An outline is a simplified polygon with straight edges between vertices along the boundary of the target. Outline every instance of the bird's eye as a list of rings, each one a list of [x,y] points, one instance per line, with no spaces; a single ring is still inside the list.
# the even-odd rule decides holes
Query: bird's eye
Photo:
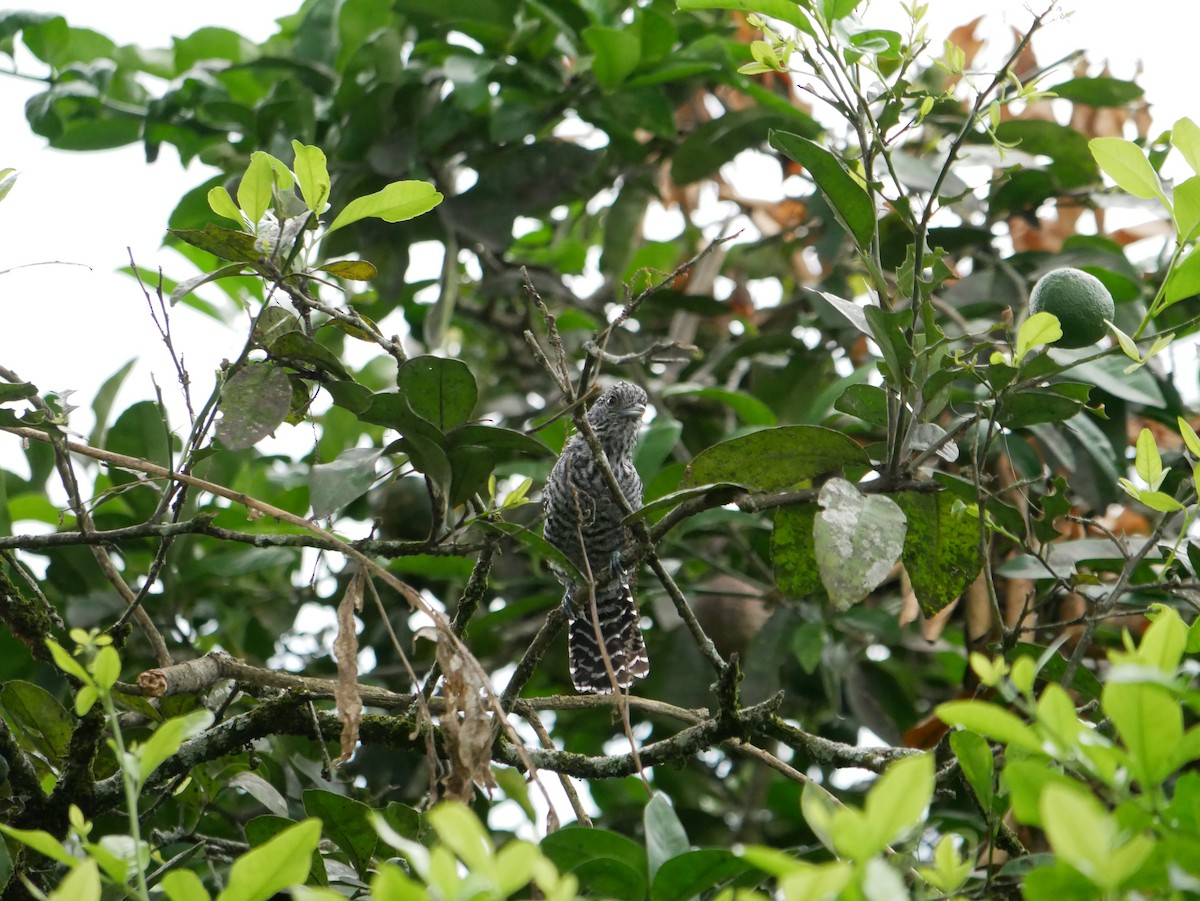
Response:
[[[607,404],[611,406],[616,404],[617,400],[616,395],[610,395],[607,399]]]

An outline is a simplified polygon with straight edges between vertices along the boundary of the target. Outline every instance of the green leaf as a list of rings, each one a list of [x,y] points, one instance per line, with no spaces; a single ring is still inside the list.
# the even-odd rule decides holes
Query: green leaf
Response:
[[[869,328],[870,334],[880,348],[884,358],[883,375],[893,386],[905,383],[908,365],[914,358],[914,354],[905,337],[905,331],[912,315],[906,310],[884,310],[880,307],[870,304],[863,308],[863,313]]]
[[[677,445],[683,429],[682,423],[660,412],[654,421],[642,435],[635,451],[635,466],[644,479],[655,473],[664,465],[672,451]]]
[[[1194,247],[1182,261],[1170,271],[1164,291],[1163,298],[1163,303],[1168,305],[1200,293],[1200,248]]]
[[[997,419],[1004,427],[1015,429],[1048,422],[1062,422],[1072,417],[1082,409],[1083,405],[1081,401],[1058,393],[1053,390],[1035,389],[1028,389],[1017,393],[1011,394],[1006,397],[997,414]]]
[[[293,139],[292,146],[295,155],[293,166],[302,195],[309,210],[318,215],[323,212],[327,204],[331,188],[331,182],[327,167],[326,156],[320,148],[303,144]]]
[[[504,845],[496,855],[494,864],[495,874],[493,880],[500,898],[508,897],[532,882],[537,875],[544,874],[547,867],[546,862],[535,845],[525,840],[514,840]]]
[[[210,896],[198,874],[193,871],[184,869],[176,869],[166,874],[159,884],[170,901],[210,901]]]
[[[1178,767],[1177,755],[1184,733],[1182,708],[1172,693],[1162,686],[1146,682],[1110,682],[1104,686],[1101,703],[1103,710],[1112,722],[1129,754],[1131,771],[1145,792],[1156,790]]]
[[[687,901],[731,880],[750,870],[751,864],[729,850],[723,849],[700,849],[679,854],[664,861],[658,870],[651,886],[650,901]]]
[[[641,40],[635,29],[615,29],[598,26],[592,26],[583,30],[582,37],[593,54],[592,69],[597,81],[607,92],[618,88],[638,66],[641,56]]]
[[[212,271],[203,273],[180,282],[170,292],[170,303],[174,305],[189,295],[202,285],[226,277],[246,274],[247,268],[245,264],[239,262],[226,265]]]
[[[1173,209],[1172,215],[1176,224],[1178,241],[1183,244],[1191,243],[1200,233],[1200,176],[1192,176],[1176,185],[1172,193]]]
[[[429,211],[442,202],[443,196],[430,183],[410,180],[394,182],[375,193],[354,199],[339,213],[327,230],[327,235],[347,225],[368,217],[379,218],[387,222],[396,222],[410,219]]]
[[[12,168],[5,168],[0,171],[0,202],[9,194],[17,179],[18,173]]]
[[[0,822],[0,832],[51,859],[72,867],[76,866],[81,862],[69,853],[59,841],[47,832],[40,830],[31,830],[17,829]]]
[[[675,150],[671,164],[671,177],[678,185],[689,184],[712,175],[744,150],[761,146],[762,135],[772,128],[800,128],[811,125],[813,138],[819,133],[816,125],[805,117],[803,121],[797,121],[794,107],[783,111],[763,102],[741,109],[729,110],[719,117],[703,123],[694,128]]]
[[[77,660],[56,642],[52,639],[46,639],[46,644],[56,665],[63,671],[86,684],[91,684],[91,677],[81,663]]]
[[[953,895],[969,876],[973,866],[972,860],[960,858],[955,846],[955,836],[946,833],[937,843],[933,856],[934,867],[919,867],[918,871],[923,878],[937,889],[949,895]]]
[[[680,383],[665,389],[662,393],[664,398],[682,396],[711,400],[724,404],[734,411],[742,422],[748,426],[775,426],[778,420],[771,408],[758,399],[744,392],[713,388],[706,388],[687,383]]]
[[[806,168],[859,248],[865,252],[870,245],[875,233],[876,221],[875,207],[870,194],[845,168],[839,159],[820,145],[798,135],[772,130],[769,135],[769,144]]]
[[[539,844],[543,854],[564,874],[575,871],[581,864],[591,861],[599,861],[605,864],[612,862],[619,864],[640,878],[643,896],[649,880],[647,854],[643,847],[626,837],[614,832],[577,826],[569,826],[546,835]]]
[[[101,879],[96,860],[85,860],[73,869],[68,874],[48,897],[49,901],[101,901]]]
[[[250,447],[274,432],[287,416],[292,401],[292,387],[287,375],[280,367],[268,362],[250,364],[234,373],[222,387],[220,405],[222,417],[217,424],[217,437],[228,450],[242,450]]]
[[[398,376],[399,387],[415,413],[445,432],[465,422],[473,411],[478,398],[478,388],[469,367],[462,361],[427,355],[410,358],[400,368]]]
[[[377,899],[388,899],[388,901],[428,901],[430,895],[425,886],[409,878],[400,867],[394,864],[384,863],[377,870],[371,882],[371,897]]]
[[[1149,429],[1144,428],[1139,435],[1136,443],[1135,472],[1155,491],[1160,487],[1165,476],[1160,455],[1153,435]]]
[[[72,718],[53,695],[38,685],[20,680],[13,680],[4,684],[0,691],[0,703],[24,745],[33,748],[53,766],[60,767],[67,754],[74,726]]]
[[[960,726],[1002,743],[1038,754],[1044,753],[1042,742],[1033,729],[1008,710],[984,701],[951,701],[938,705],[935,711],[938,717],[947,724]]]
[[[1148,614],[1151,624],[1144,634],[1134,655],[1130,658],[1135,662],[1156,668],[1172,676],[1179,667],[1187,644],[1188,628],[1176,610],[1163,604],[1153,604]],[[1114,661],[1124,661],[1127,655],[1114,654]]]
[[[383,453],[383,449],[369,448],[350,448],[343,452],[331,463],[313,465],[310,476],[310,501],[315,519],[322,519],[331,515],[367,492],[375,482],[377,477],[376,466]]]
[[[214,721],[214,715],[206,709],[201,708],[184,715],[172,718],[157,727],[154,732],[145,742],[135,749],[134,753],[140,765],[139,784],[144,785],[159,766],[178,751],[184,742],[206,730]]]
[[[814,550],[822,581],[834,609],[844,611],[863,599],[887,577],[903,548],[907,527],[904,513],[894,501],[883,495],[863,496],[852,483],[834,477],[824,484],[819,495],[819,504],[824,509],[816,516],[813,528]]]
[[[840,471],[847,465],[869,465],[869,456],[854,440],[837,431],[817,426],[785,426],[760,431],[719,443],[701,452],[689,465],[681,488],[720,482],[739,484],[766,491],[785,490],[827,473]]]
[[[1140,99],[1144,93],[1143,89],[1133,82],[1106,76],[1075,78],[1048,88],[1054,95],[1074,102],[1096,107],[1121,107]]]
[[[853,384],[846,388],[834,404],[835,409],[881,428],[885,428],[887,424],[887,393],[879,386],[863,384]]]
[[[1096,799],[1089,795],[1053,783],[1046,786],[1039,804],[1043,827],[1054,850],[1061,858],[1106,891],[1114,890],[1133,874],[1153,849],[1154,843],[1148,836],[1136,835],[1125,842],[1120,841],[1123,830]]]
[[[921,753],[892,762],[868,792],[863,811],[871,830],[881,843],[876,853],[882,852],[885,847],[904,838],[924,822],[926,813],[933,796],[934,782],[934,759],[931,753]]]
[[[472,423],[468,423],[452,429],[446,436],[447,445],[452,448],[463,446],[479,446],[493,452],[496,457],[508,457],[515,453],[536,456],[553,456],[553,451],[535,437],[511,429]]]
[[[309,789],[304,791],[302,796],[305,814],[323,825],[321,830],[347,857],[350,864],[364,881],[369,877],[369,872],[379,837],[370,820],[372,808],[357,800],[322,789]]]
[[[667,861],[687,852],[690,848],[686,833],[668,797],[660,792],[655,792],[644,809],[643,822],[645,832],[648,869],[652,884],[661,866]]]
[[[1058,318],[1054,314],[1047,312],[1038,312],[1027,318],[1018,331],[1015,355],[1015,362],[1018,366],[1032,348],[1042,345],[1054,343],[1062,337],[1062,332]]]
[[[1051,784],[1082,794],[1088,791],[1084,786],[1067,776],[1048,762],[1044,755],[1033,758],[1019,756],[1007,758],[1000,772],[1000,780],[1009,801],[1013,815],[1019,823],[1041,828],[1042,824],[1040,805],[1040,799],[1046,787]]]
[[[136,357],[129,360],[102,384],[97,392],[92,404],[92,409],[95,421],[88,440],[92,446],[103,446],[105,432],[109,423],[109,419],[116,396],[125,380],[137,362]]]
[[[273,359],[301,368],[313,367],[326,372],[341,380],[351,381],[351,377],[336,354],[317,341],[297,330],[285,332],[272,340],[266,348]]]
[[[216,186],[209,190],[207,197],[210,208],[218,215],[236,222],[240,225],[244,224],[240,209],[224,186]]]
[[[1200,457],[1200,437],[1188,422],[1181,415],[1176,419],[1179,427],[1179,432],[1187,448],[1193,456]]]
[[[472,873],[478,873],[494,881],[499,874],[495,855],[495,849],[489,835],[473,812],[460,802],[446,801],[438,804],[425,815],[426,821],[430,823],[443,844],[451,850],[467,867]]]
[[[582,886],[586,886],[587,892],[596,898],[615,899],[642,899],[646,897],[647,887],[645,876],[621,862],[612,860],[585,860],[571,868],[570,875]],[[573,895],[563,895],[568,899]]]
[[[1195,174],[1200,175],[1200,128],[1192,119],[1185,117],[1180,119],[1174,124],[1171,134],[1171,143],[1183,156]]]
[[[996,795],[994,783],[995,767],[991,748],[983,737],[975,732],[958,730],[951,733],[949,737],[950,746],[958,762],[964,777],[976,795],[982,809],[986,812],[992,811],[993,804]]]
[[[771,558],[776,582],[782,592],[789,597],[800,598],[820,590],[822,586],[821,575],[817,562],[813,534],[813,527],[819,507],[814,503],[781,507],[775,513],[771,544]]]
[[[768,16],[790,24],[815,37],[815,31],[808,17],[800,5],[793,0],[676,0],[676,7],[682,11],[702,9],[728,9]]]
[[[112,688],[119,678],[121,664],[119,655],[115,648],[110,645],[105,645],[98,652],[93,662],[92,667],[93,676],[98,687],[106,691]]]
[[[1153,407],[1162,407],[1168,405],[1161,390],[1152,375],[1144,371],[1124,372],[1124,363],[1119,357],[1107,356],[1100,359],[1072,366],[1072,373],[1077,377],[1093,384],[1105,391],[1123,399],[1135,403]]]
[[[10,403],[30,398],[36,396],[38,392],[37,387],[31,383],[19,382],[17,383],[0,383],[0,403]]]
[[[959,598],[977,577],[983,564],[979,549],[980,523],[978,516],[957,504],[954,497],[945,491],[936,495],[902,492],[892,496],[908,520],[902,559],[916,597],[925,615],[931,616]]]
[[[312,866],[312,855],[319,843],[322,825],[319,819],[307,819],[289,828],[262,845],[244,854],[234,862],[230,870],[227,886],[219,895],[217,901],[261,901],[292,886],[305,883]]]
[[[1135,489],[1133,496],[1143,504],[1158,512],[1170,512],[1184,510],[1184,505],[1173,497],[1162,492]]]
[[[75,702],[75,711],[77,715],[81,717],[88,713],[91,709],[99,700],[99,694],[93,682],[89,682],[80,688],[76,695]]]
[[[237,191],[237,202],[241,210],[249,220],[252,226],[256,226],[270,205],[275,176],[267,153],[263,151],[254,151],[251,155],[251,160],[239,184]]]
[[[1131,141],[1115,137],[1100,137],[1089,140],[1089,147],[1094,158],[1104,172],[1109,175],[1120,188],[1133,196],[1145,199],[1157,198],[1170,210],[1171,205],[1164,193],[1158,175],[1141,149]]]
[[[994,132],[1001,142],[1018,145],[1021,152],[1048,156],[1052,161],[1046,172],[1035,172],[1036,175],[1048,176],[1052,185],[1051,192],[1094,185],[1099,179],[1099,171],[1086,137],[1074,128],[1051,121],[1022,118],[1009,118],[997,125]]]

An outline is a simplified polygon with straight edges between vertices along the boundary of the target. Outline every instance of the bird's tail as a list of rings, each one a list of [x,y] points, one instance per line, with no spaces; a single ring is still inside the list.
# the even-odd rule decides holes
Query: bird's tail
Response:
[[[596,610],[599,627],[616,685],[621,689],[628,689],[635,679],[643,678],[648,674],[649,664],[631,586],[615,581],[596,589]],[[612,693],[614,680],[610,677],[596,637],[596,629],[592,616],[590,599],[576,598],[569,625],[569,668],[576,691],[603,694]]]

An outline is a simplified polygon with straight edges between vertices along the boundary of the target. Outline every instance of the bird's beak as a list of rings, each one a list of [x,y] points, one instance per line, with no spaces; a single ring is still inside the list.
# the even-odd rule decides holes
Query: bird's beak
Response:
[[[643,418],[646,410],[646,405],[638,404],[627,409],[623,415],[628,418],[641,420]]]

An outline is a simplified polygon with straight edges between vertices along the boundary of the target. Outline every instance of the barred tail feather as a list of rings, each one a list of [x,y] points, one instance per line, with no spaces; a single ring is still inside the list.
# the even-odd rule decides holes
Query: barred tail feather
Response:
[[[648,673],[649,663],[639,625],[639,619],[631,588],[626,585],[612,585],[612,594],[597,592],[596,605],[600,629],[617,686],[621,689],[628,689],[635,679],[644,678]],[[613,686],[597,641],[589,604],[584,603],[571,619],[569,626],[569,666],[574,686],[578,692],[612,693]]]

